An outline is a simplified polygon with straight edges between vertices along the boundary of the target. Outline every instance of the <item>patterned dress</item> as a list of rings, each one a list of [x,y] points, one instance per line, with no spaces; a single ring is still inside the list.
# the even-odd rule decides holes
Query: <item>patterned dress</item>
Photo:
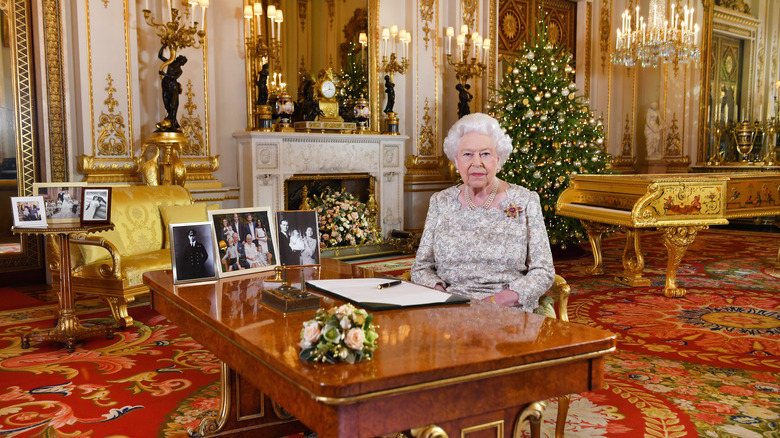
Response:
[[[507,287],[520,295],[519,306],[522,310],[531,312],[537,307],[539,298],[552,286],[555,276],[553,261],[538,194],[518,185],[511,184],[507,191],[507,198],[499,207],[486,210],[480,207],[474,210],[462,209],[458,199],[459,187],[451,187],[435,194],[431,198],[422,238],[411,273],[412,282],[432,287],[439,283],[445,284],[447,291],[475,299],[482,299],[495,294]]]

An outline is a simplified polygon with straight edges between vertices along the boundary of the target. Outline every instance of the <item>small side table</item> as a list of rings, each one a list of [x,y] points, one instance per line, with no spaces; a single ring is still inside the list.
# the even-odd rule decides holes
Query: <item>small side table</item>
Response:
[[[99,232],[114,229],[114,224],[92,224],[68,226],[50,225],[46,227],[12,227],[12,233],[23,235],[53,235],[59,240],[60,256],[59,262],[60,268],[59,318],[56,327],[45,329],[37,329],[22,335],[21,347],[24,349],[29,348],[30,341],[53,341],[66,344],[69,353],[73,353],[75,341],[101,334],[105,334],[107,339],[112,339],[114,335],[114,328],[107,326],[98,326],[88,327],[82,326],[78,318],[75,314],[75,300],[71,287],[71,259],[69,247],[70,234]]]

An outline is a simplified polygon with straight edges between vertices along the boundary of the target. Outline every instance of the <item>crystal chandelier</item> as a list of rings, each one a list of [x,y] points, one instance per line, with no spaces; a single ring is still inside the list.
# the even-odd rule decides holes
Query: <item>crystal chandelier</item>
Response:
[[[639,6],[636,7],[635,19],[632,24],[632,16],[627,9],[622,16],[622,25],[617,30],[616,46],[611,58],[613,63],[630,67],[639,64],[643,67],[650,66],[655,67],[664,62],[672,62],[675,66],[679,63],[695,62],[700,59],[700,51],[697,47],[697,38],[699,26],[693,23],[694,15],[694,9],[686,6],[681,10],[672,3],[670,10],[671,23],[665,17],[665,0],[650,0],[648,19],[645,23],[644,17],[639,17]],[[682,19],[678,12],[682,12]]]

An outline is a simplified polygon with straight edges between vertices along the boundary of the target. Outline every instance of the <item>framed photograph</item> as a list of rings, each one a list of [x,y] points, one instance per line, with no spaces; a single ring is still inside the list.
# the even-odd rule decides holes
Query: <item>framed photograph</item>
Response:
[[[31,196],[29,197],[11,197],[12,212],[13,220],[13,225],[17,227],[38,227],[42,228],[47,227],[47,223],[44,208],[44,201],[42,196]]]
[[[111,187],[99,187],[85,186],[81,188],[82,192],[81,201],[81,215],[80,219],[82,223],[106,223],[110,222],[111,197]]]
[[[209,220],[213,226],[213,243],[218,256],[217,265],[217,270],[219,278],[271,270],[279,264],[279,257],[274,218],[269,207],[250,207],[236,209],[208,210]]]
[[[33,193],[44,198],[45,212],[48,223],[55,224],[78,224],[80,221],[82,198],[82,188],[88,184],[84,182],[64,182],[60,183],[33,183]]]
[[[215,271],[214,248],[212,239],[213,228],[210,222],[194,222],[190,223],[170,224],[169,229],[171,240],[171,261],[174,284],[216,280],[217,276]]]
[[[289,210],[276,212],[278,227],[278,238],[279,250],[281,265],[296,266],[320,265],[320,245],[317,212],[310,210]]]

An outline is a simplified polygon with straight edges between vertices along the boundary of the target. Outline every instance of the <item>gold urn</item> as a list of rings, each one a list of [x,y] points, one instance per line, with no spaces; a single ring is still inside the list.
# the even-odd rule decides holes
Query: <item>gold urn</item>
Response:
[[[758,135],[758,130],[753,128],[747,119],[742,122],[737,124],[732,132],[737,149],[743,162],[748,162],[748,156],[754,147],[754,143]]]

